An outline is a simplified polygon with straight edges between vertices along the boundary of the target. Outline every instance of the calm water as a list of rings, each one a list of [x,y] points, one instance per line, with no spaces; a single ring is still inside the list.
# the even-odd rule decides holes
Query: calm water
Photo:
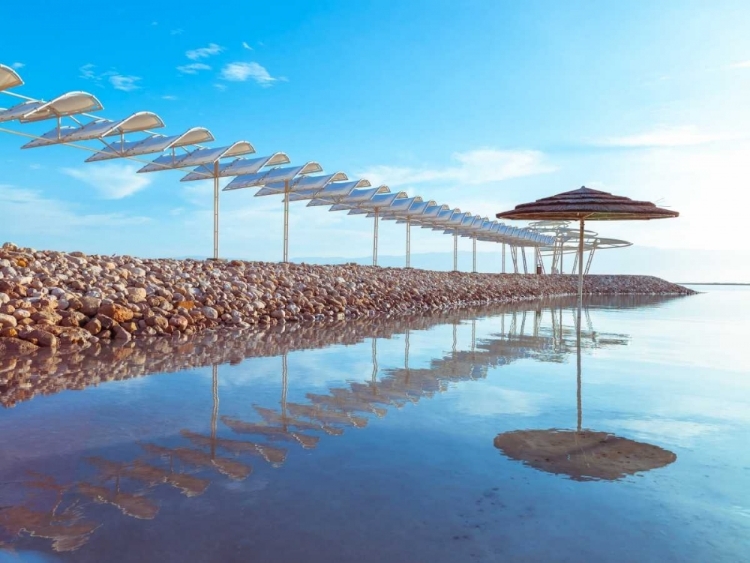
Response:
[[[54,386],[32,377],[5,389],[0,417],[0,561],[256,561],[260,562],[667,561],[749,561],[750,549],[750,289],[717,287],[692,298],[629,298],[591,301],[583,320],[580,412],[578,406],[575,317],[570,299],[397,323],[384,321],[192,342],[170,351],[163,342],[153,349],[121,349],[57,360],[40,358],[34,369],[54,373]],[[493,441],[518,438],[518,431],[552,431],[531,433],[544,439],[581,438],[571,455],[550,452],[527,442],[520,450],[498,449]],[[582,428],[621,437],[611,449],[600,440],[590,448],[576,431],[580,414]],[[0,363],[2,377],[22,368]],[[94,377],[114,381],[88,386]],[[629,458],[619,460],[616,450],[628,450]]]

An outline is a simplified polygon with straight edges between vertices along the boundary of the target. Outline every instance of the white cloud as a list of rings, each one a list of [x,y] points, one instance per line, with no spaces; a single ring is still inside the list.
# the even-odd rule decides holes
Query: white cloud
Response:
[[[180,99],[176,96],[172,95],[165,95],[161,96],[162,99],[170,101],[174,101]]]
[[[221,78],[228,81],[243,82],[252,79],[257,83],[264,87],[268,87],[278,80],[286,80],[281,78],[272,77],[268,71],[262,66],[255,62],[236,62],[225,65],[221,72]]]
[[[46,198],[38,191],[0,184],[0,205],[6,215],[4,225],[10,233],[38,235],[42,225],[46,235],[70,235],[76,229],[92,227],[107,228],[148,223],[151,219],[141,216],[129,216],[121,213],[99,214],[79,214],[75,206],[63,201]]]
[[[248,43],[243,41],[242,43],[242,47],[247,50],[251,50],[250,51],[254,50]]]
[[[109,73],[109,82],[115,89],[126,92],[130,92],[138,89],[141,87],[136,83],[142,79],[136,76],[128,76],[115,73]]]
[[[222,91],[226,91],[227,87],[226,85],[219,83],[215,83],[214,86],[217,90]]]
[[[192,63],[186,65],[178,66],[177,69],[181,74],[187,74],[194,75],[203,70],[211,70],[211,67],[209,65],[202,63]]]
[[[21,62],[16,62],[11,65],[13,69],[20,69],[26,66],[25,65],[25,64]]]
[[[738,69],[750,68],[750,60],[746,60],[729,65],[729,68]]]
[[[104,199],[121,199],[132,195],[148,186],[152,181],[147,175],[137,174],[138,166],[130,164],[110,163],[91,165],[81,169],[63,168],[62,172],[95,188]]]
[[[180,35],[185,31],[182,29],[177,28],[179,29],[174,29],[170,31],[170,35],[174,35],[172,36],[178,35]]]
[[[225,49],[219,45],[214,43],[210,43],[207,47],[200,48],[186,51],[185,55],[188,59],[193,60],[198,60],[216,55],[217,55]]]
[[[664,127],[638,134],[615,137],[609,137],[601,140],[595,144],[602,146],[630,148],[647,147],[666,147],[689,146],[736,139],[741,137],[735,134],[701,132],[695,126],[684,126],[682,127]]]
[[[89,63],[79,68],[80,76],[82,78],[90,80],[99,80],[98,75],[94,71],[95,65]]]
[[[471,151],[453,154],[452,158],[457,164],[440,168],[421,167],[404,167],[384,165],[374,166],[357,173],[375,185],[399,186],[432,182],[445,182],[476,185],[519,177],[554,172],[556,167],[548,163],[543,152],[532,150],[512,150],[478,149]]]

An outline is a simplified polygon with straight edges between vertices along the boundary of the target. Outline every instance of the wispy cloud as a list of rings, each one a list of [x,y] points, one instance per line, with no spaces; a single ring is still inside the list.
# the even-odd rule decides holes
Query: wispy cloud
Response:
[[[222,91],[222,92],[227,90],[227,86],[225,84],[219,83],[214,83],[214,86],[217,90]]]
[[[200,48],[186,51],[185,55],[188,59],[193,60],[199,60],[204,58],[208,58],[212,56],[217,55],[225,49],[219,45],[214,43],[210,43],[207,47]]]
[[[247,50],[253,51],[254,50],[248,43],[243,41],[242,43],[242,47]]]
[[[734,63],[729,65],[729,68],[736,69],[741,69],[750,68],[750,60],[744,60],[746,61],[742,61]]]
[[[171,95],[163,95],[162,94],[161,99],[171,101],[175,101],[179,99],[177,96]]]
[[[92,63],[86,64],[79,68],[80,77],[89,80],[99,80],[98,74],[94,72],[95,66]]]
[[[170,35],[174,35],[172,36],[179,35],[180,35],[185,32],[183,31],[185,30],[181,29],[177,28],[179,29],[174,29],[170,31]]]
[[[142,79],[136,76],[128,76],[115,73],[109,75],[109,82],[115,89],[126,92],[130,92],[138,89],[141,87],[136,83]]]
[[[10,66],[14,69],[20,69],[26,66],[24,63],[20,62],[15,62]]]
[[[84,168],[63,168],[62,172],[95,188],[103,199],[121,199],[132,195],[148,186],[152,181],[149,175],[137,174],[138,166],[130,164],[108,163],[97,165],[90,165]]]
[[[84,79],[93,81],[100,84],[105,78],[114,89],[129,92],[139,89],[141,87],[138,83],[141,79],[141,77],[130,75],[125,75],[113,70],[107,71],[102,73],[98,73],[94,64],[89,63],[79,68],[79,76]]]
[[[197,74],[201,71],[206,70],[211,70],[211,66],[203,63],[190,63],[192,64],[183,65],[176,67],[178,71],[182,74],[186,74],[193,75]]]
[[[593,144],[601,146],[629,148],[633,148],[694,146],[713,142],[737,139],[742,137],[736,134],[718,133],[706,133],[693,126],[685,126],[681,127],[663,127],[637,134],[604,138]]]
[[[39,191],[0,184],[0,205],[6,214],[8,232],[38,234],[40,225],[44,225],[44,232],[48,235],[70,235],[73,229],[90,228],[107,228],[148,223],[150,218],[142,216],[131,216],[119,213],[99,214],[80,213],[76,206],[64,201],[47,198]]]
[[[252,80],[264,87],[270,87],[275,82],[286,79],[271,76],[269,72],[262,66],[256,62],[233,62],[224,66],[221,72],[221,78],[228,81],[239,82],[244,82],[248,80]]]
[[[452,154],[455,165],[440,167],[410,167],[383,165],[373,166],[357,174],[366,178],[374,185],[385,184],[391,186],[399,186],[432,182],[446,182],[476,185],[519,177],[554,172],[557,168],[548,162],[543,152],[532,150],[501,150],[486,148]]]

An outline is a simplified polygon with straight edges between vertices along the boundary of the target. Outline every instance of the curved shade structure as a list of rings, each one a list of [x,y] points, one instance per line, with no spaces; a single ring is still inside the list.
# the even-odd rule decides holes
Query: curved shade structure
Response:
[[[212,133],[207,129],[202,127],[196,127],[188,130],[184,133],[178,135],[166,136],[154,134],[144,139],[113,144],[103,149],[86,159],[86,162],[90,162],[121,158],[133,157],[161,152],[177,148],[195,145],[206,142],[210,142],[214,140]]]
[[[28,111],[16,118],[23,123],[39,121],[61,117],[76,115],[103,109],[102,105],[93,95],[83,92],[71,92],[62,95],[49,102],[29,102]]]
[[[26,144],[22,148],[33,148],[80,141],[100,139],[110,136],[150,130],[163,127],[164,123],[157,115],[151,112],[139,112],[119,121],[113,121],[104,119],[96,120],[78,127],[66,126],[61,126],[45,133],[40,137]]]
[[[269,156],[250,158],[239,158],[229,163],[221,163],[218,168],[218,177],[228,177],[258,173],[263,167],[273,167],[291,163],[287,154],[282,152],[277,152]],[[205,179],[214,175],[213,167],[202,165],[181,179],[181,182],[201,180]]]
[[[24,82],[15,70],[10,67],[0,64],[0,91],[3,91],[24,84]]]
[[[145,173],[159,171],[165,169],[183,168],[187,167],[204,165],[215,162],[223,158],[234,157],[255,152],[254,148],[248,141],[238,141],[231,145],[217,148],[199,148],[195,150],[181,155],[173,154],[160,156],[149,164],[143,167],[136,172],[141,173]]]

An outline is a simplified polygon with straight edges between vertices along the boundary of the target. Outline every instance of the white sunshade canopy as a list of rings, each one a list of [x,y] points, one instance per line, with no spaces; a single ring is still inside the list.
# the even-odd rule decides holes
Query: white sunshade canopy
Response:
[[[228,191],[247,188],[260,187],[270,184],[292,180],[298,175],[308,174],[322,172],[322,167],[316,162],[309,162],[303,165],[285,168],[274,168],[251,174],[246,174],[238,176],[222,189]]]
[[[373,211],[388,208],[395,200],[409,197],[405,191],[397,192],[377,193],[370,198],[365,200],[357,197],[347,198],[340,203],[331,207],[330,211],[341,211],[348,210],[349,215],[367,214]],[[387,186],[381,186],[381,188],[387,188]]]
[[[350,202],[358,199],[367,200],[371,199],[374,195],[382,193],[390,193],[388,186],[381,186],[376,188],[370,188],[353,190],[348,193],[334,194],[330,193],[324,193],[325,189],[320,192],[315,198],[308,203],[308,207],[317,206],[329,206],[347,201]]]
[[[199,148],[195,150],[181,155],[173,154],[162,155],[136,172],[141,173],[145,173],[158,171],[166,169],[175,169],[203,165],[215,162],[222,158],[234,157],[255,152],[254,148],[248,141],[238,141],[231,145],[217,148]]]
[[[327,186],[336,182],[344,182],[348,180],[348,176],[343,172],[336,172],[336,173],[317,176],[308,176],[310,175],[298,176],[289,182],[276,182],[271,184],[267,184],[254,195],[257,197],[271,195],[283,195],[288,187],[289,192],[310,192],[315,193],[321,190]]]
[[[220,163],[218,177],[228,177],[258,173],[263,167],[277,166],[291,163],[288,155],[282,152],[277,152],[269,156],[250,158],[240,158],[228,163]],[[198,167],[192,172],[183,177],[181,181],[190,181],[203,180],[214,176],[214,168],[204,165]]]
[[[385,209],[381,215],[382,218],[391,218],[395,219],[399,216],[407,216],[409,209],[413,206],[423,203],[423,198],[420,196],[411,197],[400,199],[396,199],[391,206]],[[368,217],[373,217],[374,213],[368,213]]]
[[[0,64],[0,91],[6,90],[20,85],[23,85],[23,81],[15,70],[7,66]]]
[[[164,123],[157,115],[151,112],[139,112],[119,121],[113,121],[104,119],[96,120],[78,127],[62,126],[47,132],[39,138],[32,141],[23,146],[24,149],[80,141],[98,139],[114,135],[143,131],[163,127]]]
[[[420,221],[423,228],[435,229],[438,225],[443,225],[448,223],[452,217],[457,216],[461,214],[461,210],[458,208],[451,209],[443,206],[447,208],[438,211],[437,215],[434,217],[430,217]]]
[[[289,197],[289,201],[296,201],[315,200],[323,203],[317,203],[314,205],[331,205],[330,201],[338,201],[352,193],[355,190],[359,188],[366,188],[371,186],[370,182],[364,178],[357,180],[351,180],[340,182],[330,183],[322,189],[304,189],[292,192]]]
[[[23,123],[40,121],[60,117],[70,116],[103,109],[101,104],[93,95],[83,92],[70,92],[60,96],[49,102],[35,101],[27,101],[0,112],[0,122],[18,120]]]
[[[129,157],[156,153],[171,149],[199,144],[200,143],[213,141],[214,137],[208,129],[201,127],[196,127],[188,130],[184,133],[178,135],[166,136],[155,134],[141,140],[118,143],[103,149],[85,160],[88,162],[98,161],[125,157]]]

